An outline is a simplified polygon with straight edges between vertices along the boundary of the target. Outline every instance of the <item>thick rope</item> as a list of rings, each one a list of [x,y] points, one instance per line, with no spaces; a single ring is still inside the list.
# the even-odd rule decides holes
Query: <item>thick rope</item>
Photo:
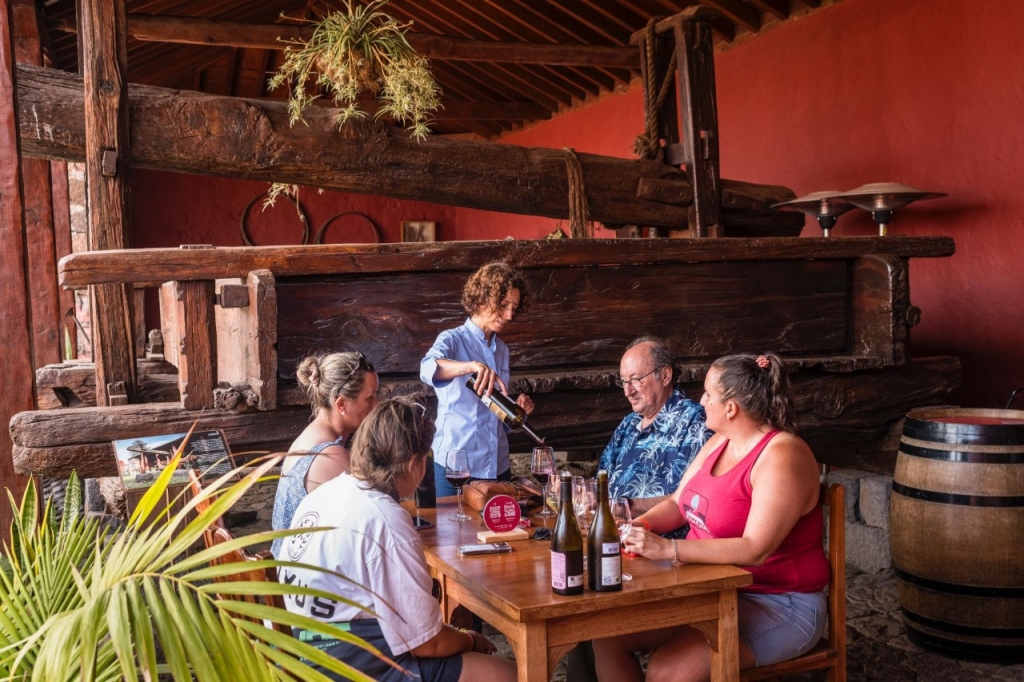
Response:
[[[590,219],[583,174],[583,168],[573,149],[565,147],[568,184],[568,194],[570,233],[571,238],[593,238],[594,234],[593,223]]]
[[[647,24],[644,42],[645,76],[644,94],[645,98],[645,132],[637,136],[634,143],[634,152],[639,158],[647,160],[662,160],[662,151],[659,136],[659,113],[672,86],[677,65],[675,60],[671,60],[659,88],[655,88],[656,65],[655,58],[656,36],[655,32],[656,18],[651,18]]]

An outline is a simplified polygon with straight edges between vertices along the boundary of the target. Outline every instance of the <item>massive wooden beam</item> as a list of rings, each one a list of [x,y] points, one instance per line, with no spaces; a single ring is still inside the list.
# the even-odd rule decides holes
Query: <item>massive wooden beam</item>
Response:
[[[314,186],[337,190],[421,200],[480,209],[564,219],[568,217],[568,187],[564,151],[434,137],[418,143],[402,130],[366,121],[351,122],[337,131],[332,110],[315,108],[306,112],[307,125],[289,126],[285,103],[248,100],[134,85],[129,89],[132,165],[148,168]],[[80,161],[84,154],[83,93],[78,77],[53,70],[19,66],[19,119],[23,154]],[[591,218],[610,225],[635,224],[674,228],[686,224],[687,205],[638,197],[641,179],[669,180],[686,186],[685,173],[655,161],[637,161],[580,153]],[[723,180],[723,218],[728,236],[797,235],[804,222],[802,213],[773,214],[766,206],[795,196],[784,187],[758,186]]]
[[[367,274],[385,272],[473,271],[481,263],[505,259],[527,269],[560,266],[569,266],[720,262],[730,261],[854,259],[869,254],[902,257],[945,257],[954,254],[955,244],[951,237],[864,237],[800,238],[776,238],[733,240],[647,239],[623,240],[512,240],[459,242],[456,249],[451,242],[367,245],[348,245],[240,247],[189,250],[175,249],[131,249],[113,253],[92,252],[72,254],[59,262],[60,283],[67,288],[106,282],[215,279],[241,277],[254,270],[268,269],[278,278],[324,274]]]
[[[82,46],[86,180],[88,199],[89,245],[92,250],[117,249],[127,247],[128,199],[127,171],[130,159],[128,126],[126,21],[124,3],[117,0],[79,0],[78,5]],[[136,382],[133,331],[133,310],[127,286],[121,284],[95,286],[90,289],[93,351],[97,374],[97,400],[100,405],[113,404],[112,393],[129,402],[134,398]]]
[[[429,59],[587,66],[638,69],[640,65],[639,54],[635,48],[610,46],[493,42],[422,33],[407,32],[407,40],[416,52]],[[268,25],[184,17],[129,14],[128,19],[128,34],[139,40],[177,43],[282,50],[288,40],[307,40],[312,34],[312,27],[282,24]]]

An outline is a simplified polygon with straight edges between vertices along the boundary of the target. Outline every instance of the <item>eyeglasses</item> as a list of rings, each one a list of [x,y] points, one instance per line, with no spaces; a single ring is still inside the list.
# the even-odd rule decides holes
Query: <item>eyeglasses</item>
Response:
[[[644,379],[658,370],[657,367],[646,374],[638,378],[622,379],[615,379],[614,382],[618,387],[623,388],[627,385],[631,385],[635,389],[639,390]]]
[[[361,351],[356,351],[355,354],[357,357],[357,369],[366,372],[375,372],[375,368],[365,355]]]

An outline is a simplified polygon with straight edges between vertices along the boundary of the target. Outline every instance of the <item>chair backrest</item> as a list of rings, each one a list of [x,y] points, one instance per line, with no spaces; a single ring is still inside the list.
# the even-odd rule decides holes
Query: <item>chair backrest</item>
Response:
[[[198,498],[204,490],[201,475],[194,469],[189,469],[188,472],[191,493],[194,498]],[[227,530],[222,520],[219,516],[204,532],[204,543],[207,548],[212,547],[214,543],[213,531],[217,528]],[[201,501],[195,506],[195,512],[199,514],[203,513],[210,507],[212,500],[208,498]]]
[[[278,578],[276,569],[272,567],[254,569],[215,579],[215,582],[246,581],[278,583]],[[242,548],[238,548],[226,553],[213,562],[218,565],[266,560],[270,560],[274,558],[269,550],[262,551],[254,555]],[[223,594],[218,597],[225,599],[231,599],[251,603],[277,607],[284,610],[285,604],[283,597],[277,594],[247,595]],[[234,540],[234,535],[224,527],[213,527],[211,530],[212,542],[211,546]],[[292,634],[291,627],[276,623],[264,623],[269,627],[288,635]]]
[[[819,504],[828,507],[827,553],[831,569],[828,599],[828,646],[837,650],[838,664],[845,672],[846,664],[845,628],[846,618],[845,522],[845,488],[839,484],[822,484],[819,497]]]
[[[811,670],[828,668],[828,682],[846,682],[846,582],[845,559],[845,491],[841,484],[822,484],[819,493],[819,505],[828,508],[827,523],[827,553],[830,566],[830,575],[828,592],[827,637],[802,656],[782,662],[741,671],[742,682],[775,678]]]

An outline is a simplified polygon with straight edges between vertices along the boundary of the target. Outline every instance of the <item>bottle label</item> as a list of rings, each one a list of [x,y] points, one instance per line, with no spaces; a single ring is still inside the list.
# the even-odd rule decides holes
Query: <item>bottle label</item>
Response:
[[[575,587],[583,585],[583,574],[578,575],[573,575],[567,576],[567,583],[569,587]]]
[[[480,396],[480,398],[492,413],[502,422],[507,422],[508,416],[496,401],[492,400],[489,396]]]
[[[618,541],[609,543],[609,542],[602,543],[601,548],[601,555],[615,555],[619,554],[620,545]]]
[[[601,560],[601,585],[606,586],[617,585],[621,584],[622,578],[622,573],[621,556],[616,548],[616,554],[613,556],[604,556]]]
[[[569,584],[567,578],[566,571],[567,559],[566,554],[558,552],[551,551],[551,584],[554,589],[566,589]]]

